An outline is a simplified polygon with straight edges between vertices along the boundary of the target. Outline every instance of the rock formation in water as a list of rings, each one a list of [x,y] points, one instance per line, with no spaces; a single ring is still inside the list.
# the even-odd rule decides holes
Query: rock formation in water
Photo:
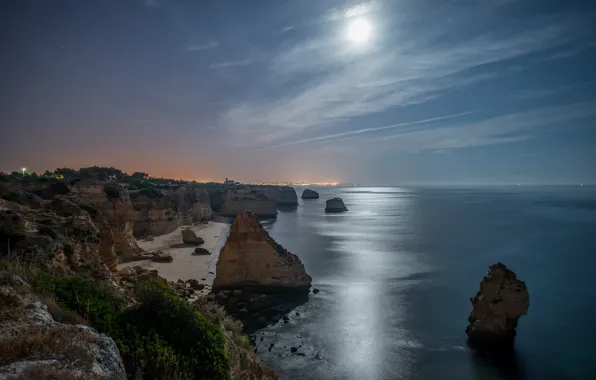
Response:
[[[305,189],[302,194],[301,198],[304,199],[319,199],[319,195],[318,192],[315,191],[310,189]]]
[[[256,190],[244,187],[236,189],[229,190],[222,204],[221,203],[219,214],[223,216],[234,217],[245,211],[251,212],[257,216],[263,218],[277,218],[277,209],[276,202],[270,199],[261,192]]]
[[[297,196],[294,188],[289,186],[255,186],[250,188],[258,191],[262,193],[269,199],[274,201],[277,206],[294,206],[298,205]]]
[[[230,234],[220,253],[216,268],[216,277],[213,284],[214,301],[225,307],[228,312],[242,321],[247,332],[253,331],[281,318],[281,314],[306,301],[311,284],[311,280],[299,258],[285,249],[274,241],[263,228],[255,215],[248,212],[243,212],[237,216],[230,230]]]
[[[529,295],[525,283],[517,278],[516,274],[501,263],[490,265],[488,273],[480,283],[480,289],[475,296],[471,298],[472,310],[468,318],[469,324],[466,330],[470,343],[477,348],[498,349],[506,349],[511,347],[515,336],[519,318],[527,313],[529,306]]]
[[[207,190],[188,186],[183,186],[176,189],[169,188],[161,189],[146,189],[131,191],[130,196],[134,210],[134,234],[137,238],[150,235],[155,236],[172,232],[179,226],[192,224],[192,222],[205,221],[211,218],[211,210],[209,196]]]
[[[275,242],[263,228],[255,215],[249,212],[243,212],[237,216],[231,227],[229,237],[221,250],[216,269],[216,276],[213,286],[214,290],[242,289],[246,288],[255,289],[263,293],[284,291],[293,292],[308,292],[311,284],[311,280],[298,256],[291,253]]]
[[[334,198],[326,201],[326,203],[325,212],[330,213],[339,213],[343,212],[348,211],[347,207],[346,207],[341,198]]]

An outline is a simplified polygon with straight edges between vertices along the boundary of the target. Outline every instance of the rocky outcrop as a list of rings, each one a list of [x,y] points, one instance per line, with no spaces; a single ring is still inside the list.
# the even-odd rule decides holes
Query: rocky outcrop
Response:
[[[146,189],[134,191],[130,193],[134,211],[134,236],[138,237],[162,235],[174,231],[178,226],[189,225],[193,222],[206,221],[210,219],[212,214],[208,192],[206,190],[188,185],[176,189],[168,188],[159,190],[153,189]]]
[[[224,246],[221,250],[216,269],[216,276],[213,286],[214,290],[241,289],[251,289],[266,293],[271,292],[308,292],[311,284],[311,279],[297,255],[291,253],[275,242],[263,228],[255,215],[249,212],[243,212],[237,216],[231,227],[229,236]]]
[[[285,249],[274,241],[263,228],[255,215],[248,212],[243,212],[237,216],[230,230],[230,234],[220,253],[216,268],[216,277],[213,284],[214,300],[225,308],[229,313],[243,322],[247,332],[253,331],[279,319],[282,313],[306,301],[308,297],[311,280],[299,258]]]
[[[135,216],[128,190],[114,182],[89,181],[79,181],[69,186],[72,196],[77,204],[82,204],[91,206],[101,213],[110,227],[112,234],[114,250],[120,261],[128,261],[134,259],[136,255],[143,251],[138,246],[133,234],[134,218]]]
[[[318,192],[315,191],[310,189],[305,189],[302,194],[301,198],[304,199],[319,199],[319,195]]]
[[[298,205],[297,196],[294,188],[289,186],[255,186],[254,189],[264,194],[268,199],[272,200],[279,206],[294,206]]]
[[[470,343],[477,348],[484,349],[508,349],[512,347],[519,318],[527,313],[529,306],[529,295],[525,283],[517,278],[516,274],[501,263],[490,265],[488,273],[480,283],[480,289],[475,296],[471,298],[472,310],[468,318],[469,324],[466,330]]]
[[[81,325],[67,325],[57,322],[49,311],[47,306],[35,295],[31,292],[29,285],[17,276],[10,275],[6,272],[0,272],[0,298],[4,301],[0,316],[0,344],[4,347],[22,347],[19,351],[12,352],[13,361],[0,368],[0,380],[17,378],[22,379],[50,378],[71,379],[93,378],[99,380],[126,380],[126,373],[121,356],[114,340],[104,334],[100,334],[90,327]],[[39,374],[53,375],[46,377]]]
[[[39,209],[34,209],[12,202],[0,200],[0,253],[6,254],[10,251],[11,256],[25,263],[69,273],[77,273],[95,279],[101,283],[114,282],[112,272],[118,260],[114,248],[112,230],[99,212],[93,218],[89,212],[78,207],[73,203],[63,198],[58,198],[51,201],[44,201]]]
[[[334,198],[326,201],[326,203],[325,212],[330,213],[339,213],[343,212],[348,211],[347,207],[346,207],[341,198]]]
[[[223,216],[234,217],[243,212],[248,211],[261,218],[277,218],[277,209],[276,202],[270,199],[261,192],[253,189],[245,188],[241,188],[239,189],[229,190],[223,204],[221,205],[219,214]]]

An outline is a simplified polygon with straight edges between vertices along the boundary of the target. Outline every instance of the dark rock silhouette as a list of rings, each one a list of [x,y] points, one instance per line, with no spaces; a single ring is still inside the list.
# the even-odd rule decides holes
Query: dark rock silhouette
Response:
[[[341,198],[334,198],[326,201],[326,203],[325,212],[330,213],[339,213],[343,212],[348,211],[347,207],[346,207]]]
[[[303,199],[319,199],[319,195],[318,192],[315,191],[310,189],[305,189],[302,194],[301,197]]]
[[[490,265],[488,273],[480,283],[480,291],[470,299],[473,307],[468,319],[469,323],[466,331],[471,345],[480,350],[493,350],[500,351],[512,349],[519,318],[527,313],[529,306],[529,295],[525,283],[517,278],[516,274],[501,263]]]

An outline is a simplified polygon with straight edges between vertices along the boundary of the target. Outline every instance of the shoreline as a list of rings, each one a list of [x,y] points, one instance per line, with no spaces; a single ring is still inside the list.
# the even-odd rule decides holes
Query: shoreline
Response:
[[[230,223],[210,221],[206,224],[201,224],[181,226],[172,232],[154,237],[152,241],[137,238],[137,243],[140,248],[148,252],[155,252],[159,250],[172,256],[173,261],[169,263],[162,263],[145,260],[122,263],[116,268],[120,270],[129,267],[139,266],[149,269],[156,269],[161,277],[174,282],[181,280],[185,281],[194,279],[207,286],[202,290],[197,291],[197,295],[205,295],[210,292],[215,278],[216,266],[220,251],[229,235]],[[198,246],[183,244],[182,240],[181,231],[186,228],[190,229],[200,237],[204,239],[205,243]],[[191,255],[196,247],[206,248],[211,254],[209,255]]]

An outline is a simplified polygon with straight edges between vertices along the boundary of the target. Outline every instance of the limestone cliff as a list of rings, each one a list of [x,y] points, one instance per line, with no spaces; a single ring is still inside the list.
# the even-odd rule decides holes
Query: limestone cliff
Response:
[[[277,209],[276,202],[270,199],[259,191],[247,188],[241,188],[237,189],[229,190],[220,208],[219,214],[225,216],[236,217],[236,215],[245,211],[249,211],[259,217],[266,218],[275,218],[277,215]]]
[[[113,282],[114,278],[111,270],[115,269],[118,259],[114,249],[112,230],[99,213],[93,216],[65,198],[59,198],[51,201],[40,200],[40,207],[36,209],[0,199],[0,256],[10,253],[10,257],[17,258],[22,262],[29,263],[38,266],[57,269],[70,273],[77,273],[94,279],[102,283]]]
[[[134,236],[141,237],[148,235],[159,235],[168,233],[183,225],[188,225],[194,222],[209,220],[211,217],[211,208],[209,202],[209,196],[206,190],[187,186],[183,186],[176,189],[170,188],[160,190],[146,191],[131,191],[131,198],[134,210]]]
[[[121,261],[130,260],[143,251],[138,246],[133,234],[134,220],[134,211],[127,189],[117,183],[88,180],[89,181],[80,181],[70,185],[69,188],[76,203],[90,205],[96,208],[102,215],[111,228],[114,247],[114,251]]]
[[[516,333],[519,318],[527,313],[529,306],[529,295],[525,283],[517,278],[516,274],[501,263],[490,265],[488,273],[480,283],[480,289],[474,297],[470,299],[473,307],[468,319],[469,323],[466,332],[471,343],[477,347],[484,348],[507,348],[511,346]]]
[[[298,205],[297,195],[294,188],[289,186],[257,186],[253,189],[263,193],[268,199],[275,201],[278,206],[294,206]]]
[[[307,274],[303,265],[299,258],[282,247],[273,240],[263,228],[255,215],[249,212],[243,212],[236,217],[231,227],[229,236],[224,246],[221,250],[216,269],[216,277],[213,284],[213,291],[232,289],[251,289],[266,293],[288,291],[307,292],[311,284],[311,277]]]

